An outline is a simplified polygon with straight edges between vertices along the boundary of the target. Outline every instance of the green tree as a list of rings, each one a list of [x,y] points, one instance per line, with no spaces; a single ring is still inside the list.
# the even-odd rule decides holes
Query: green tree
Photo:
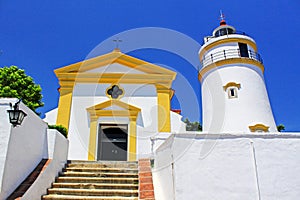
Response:
[[[41,101],[42,99],[41,89],[40,85],[36,84],[30,76],[26,75],[24,70],[20,69],[16,66],[12,66],[8,67],[4,66],[6,67],[0,68],[0,97],[11,97],[21,99],[24,104],[26,105],[35,112],[37,108],[42,106],[45,104]]]
[[[186,131],[202,131],[202,125],[198,122],[190,122],[188,118],[187,117],[184,121],[185,124],[186,122]]]
[[[284,130],[285,130],[285,126],[283,124],[279,124],[277,127],[277,130],[280,132]]]

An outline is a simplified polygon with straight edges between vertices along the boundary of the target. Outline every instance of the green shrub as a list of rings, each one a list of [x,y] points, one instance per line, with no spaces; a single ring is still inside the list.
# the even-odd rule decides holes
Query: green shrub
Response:
[[[185,124],[186,122],[186,131],[202,131],[202,124],[201,126],[200,122],[190,122],[188,118],[187,117],[184,121]]]
[[[68,134],[67,128],[63,127],[65,126],[59,125],[48,125],[48,128],[51,129],[55,129],[61,133],[61,134],[65,136],[66,139]]]

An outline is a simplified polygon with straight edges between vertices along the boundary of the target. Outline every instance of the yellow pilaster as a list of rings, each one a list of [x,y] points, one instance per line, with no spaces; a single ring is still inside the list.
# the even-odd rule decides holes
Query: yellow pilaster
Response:
[[[128,144],[129,148],[129,156],[128,160],[131,161],[135,161],[136,159],[136,144],[137,146],[136,139],[137,139],[136,132],[136,117],[135,119],[131,118],[130,117],[129,130],[129,146]]]
[[[89,143],[88,156],[88,160],[96,160],[95,153],[96,153],[96,149],[97,141],[96,142],[97,136],[97,117],[91,117],[90,128],[90,134]]]
[[[58,106],[58,111],[56,124],[58,125],[62,125],[66,128],[69,129],[70,114],[71,110],[72,99],[72,95],[73,87],[71,86],[67,87],[61,87],[60,90],[60,96]]]
[[[158,131],[161,132],[171,132],[170,115],[170,99],[172,92],[172,90],[168,88],[161,86],[157,85],[156,87],[157,91],[158,107]]]

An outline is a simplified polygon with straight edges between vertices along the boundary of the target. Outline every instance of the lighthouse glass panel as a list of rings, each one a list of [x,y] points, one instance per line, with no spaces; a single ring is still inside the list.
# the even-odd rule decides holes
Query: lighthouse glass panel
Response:
[[[216,38],[217,37],[225,35],[233,34],[234,32],[232,29],[228,28],[223,28],[219,30],[215,33]]]

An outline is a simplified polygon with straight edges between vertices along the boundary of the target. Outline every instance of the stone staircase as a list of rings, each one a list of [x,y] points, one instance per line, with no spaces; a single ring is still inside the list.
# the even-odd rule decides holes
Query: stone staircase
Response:
[[[42,197],[43,200],[57,200],[62,199],[67,200],[72,199],[83,200],[81,199],[90,200],[138,200],[139,190],[138,162],[112,161],[69,161],[63,171],[52,185],[52,188],[48,189],[48,194]]]

